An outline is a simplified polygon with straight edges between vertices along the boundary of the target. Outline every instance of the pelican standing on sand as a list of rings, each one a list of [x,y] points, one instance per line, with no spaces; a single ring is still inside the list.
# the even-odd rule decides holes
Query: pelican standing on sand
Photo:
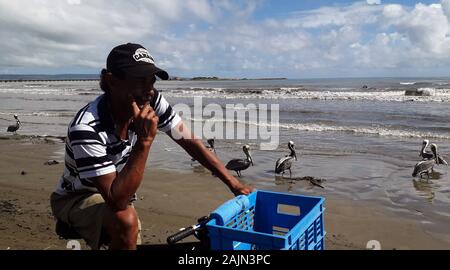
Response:
[[[288,148],[290,149],[291,153],[281,158],[276,161],[275,169],[275,173],[277,174],[282,173],[282,177],[283,176],[285,171],[289,169],[291,179],[292,177],[291,167],[294,159],[297,160],[297,158],[295,150],[295,146],[293,141],[289,141],[288,144]]]
[[[21,123],[19,119],[18,118],[17,114],[14,114],[14,118],[16,119],[16,123],[17,124],[8,126],[7,131],[8,132],[14,132],[15,135],[16,133],[16,132],[20,127]]]
[[[420,156],[425,160],[433,159],[434,157],[433,153],[429,152],[426,151],[426,147],[427,148],[429,144],[429,140],[428,139],[424,139],[422,144],[422,148],[419,155]]]
[[[250,152],[249,153],[250,148],[247,144],[243,146],[243,151],[246,155],[246,159],[233,159],[228,162],[225,167],[229,170],[231,170],[236,171],[237,175],[241,178],[241,172],[242,170],[246,170],[250,165],[250,163],[253,167],[253,163],[252,158]]]
[[[430,144],[432,145],[430,146],[433,153],[435,157],[436,162],[439,166],[439,164],[445,165],[448,165],[447,161],[444,160],[437,152],[437,145],[433,143],[434,144]]]

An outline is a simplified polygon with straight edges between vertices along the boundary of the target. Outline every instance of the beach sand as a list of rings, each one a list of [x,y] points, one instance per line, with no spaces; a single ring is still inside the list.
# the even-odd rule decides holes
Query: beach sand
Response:
[[[0,250],[37,249],[66,249],[67,241],[58,239],[54,231],[54,220],[50,212],[49,197],[54,189],[63,170],[63,159],[57,165],[44,165],[48,160],[57,159],[54,153],[63,151],[64,143],[56,141],[37,139],[10,139],[0,139],[0,219]],[[138,199],[136,207],[142,223],[142,231],[143,243],[147,245],[164,244],[167,237],[181,228],[195,223],[198,218],[205,215],[233,196],[222,182],[208,173],[180,173],[148,168],[142,184],[138,191]],[[450,243],[445,242],[435,235],[425,232],[416,221],[397,217],[396,215],[369,202],[347,200],[327,197],[325,207],[326,249],[365,249],[369,240],[379,240],[382,249],[450,249]],[[87,248],[82,242],[82,249]],[[193,236],[186,241],[194,240]]]

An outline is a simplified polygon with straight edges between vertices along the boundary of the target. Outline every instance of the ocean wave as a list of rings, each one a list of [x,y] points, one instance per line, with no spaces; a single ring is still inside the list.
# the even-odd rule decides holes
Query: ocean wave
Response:
[[[450,140],[450,135],[437,133],[396,129],[392,129],[381,127],[363,127],[341,126],[328,125],[312,124],[281,124],[280,127],[290,129],[294,129],[303,131],[326,132],[340,132],[357,134],[366,135],[374,135],[384,137],[392,137],[415,138],[424,138],[443,139]]]
[[[74,111],[65,110],[63,111],[41,112],[20,113],[16,113],[20,120],[20,117],[24,116],[28,116],[47,117],[72,117],[74,116],[76,112]],[[12,117],[14,114],[15,113],[5,112],[0,112],[0,115],[7,115]]]
[[[50,86],[46,84],[26,84],[24,85],[23,86],[23,87],[28,88],[42,88]]]
[[[359,135],[377,136],[384,137],[414,138],[424,138],[437,139],[450,140],[450,135],[447,133],[430,132],[417,130],[409,130],[395,129],[383,127],[362,126],[342,126],[330,124],[302,123],[291,124],[289,123],[276,123],[274,124],[270,123],[246,121],[237,120],[221,119],[214,118],[210,119],[204,119],[184,117],[188,121],[192,121],[196,122],[201,121],[209,121],[227,123],[232,123],[270,128],[271,129],[275,128],[288,129],[309,132],[328,132],[347,133]]]
[[[9,94],[15,94],[38,95],[66,95],[70,96],[75,95],[98,95],[102,93],[102,91],[98,89],[90,89],[68,88],[53,88],[35,87],[31,87],[25,88],[0,88],[0,93]]]
[[[286,87],[244,88],[197,87],[192,87],[164,88],[159,90],[167,97],[184,98],[192,98],[197,97],[221,99],[266,99],[270,100],[277,99],[323,100],[352,101],[398,102],[450,102],[450,90],[442,87],[435,88],[429,87],[417,87],[417,82],[401,82],[401,84],[410,84],[414,83],[415,88],[419,91],[427,92],[427,96],[417,96],[405,95],[405,89],[386,88],[380,89],[373,88],[367,89],[345,88],[326,88],[324,89],[306,88],[302,86]],[[31,88],[0,88],[0,93],[15,94],[21,94],[26,96],[22,97],[27,99],[26,95],[68,96],[72,96],[77,95],[82,96],[99,95],[103,93],[101,90],[91,87],[82,88],[78,87],[74,88]]]
[[[197,97],[221,99],[266,99],[270,100],[277,99],[323,100],[352,101],[398,102],[450,102],[450,89],[446,89],[442,87],[433,88],[420,82],[400,82],[401,85],[408,86],[412,86],[420,91],[425,91],[429,95],[423,96],[406,96],[403,87],[375,89],[377,88],[361,89],[340,87],[318,88],[309,88],[302,86],[292,86],[240,88],[204,87],[187,87],[165,88],[159,89],[166,97],[185,98],[192,98]],[[26,88],[0,88],[0,93],[31,95],[74,96],[73,95],[89,96],[92,95],[99,95],[104,92],[96,88],[90,86],[85,88],[81,87],[47,88],[36,88],[32,87]]]
[[[34,88],[26,88],[28,89],[20,88],[21,89],[13,88],[0,88],[0,93],[11,94],[11,93],[16,94],[22,94],[43,95],[75,95],[79,94],[75,92],[74,89],[60,89],[44,88],[46,89],[40,88],[36,88],[32,87]]]
[[[327,100],[350,101],[368,101],[391,102],[450,102],[450,90],[446,89],[426,88],[426,91],[431,94],[427,96],[405,96],[405,90],[386,90],[370,91],[326,90],[306,90],[303,88],[288,88],[264,89],[220,90],[208,90],[200,88],[196,90],[183,89],[179,89],[175,91],[169,90],[164,91],[164,96],[169,97],[187,98],[202,97],[221,99],[291,99],[314,100]],[[423,90],[424,88],[418,88]]]

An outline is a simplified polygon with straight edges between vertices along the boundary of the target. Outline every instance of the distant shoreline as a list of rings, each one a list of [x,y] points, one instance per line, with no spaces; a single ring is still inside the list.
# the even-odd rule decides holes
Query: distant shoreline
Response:
[[[360,80],[387,80],[391,79],[406,80],[413,80],[418,81],[425,80],[446,79],[450,79],[450,76],[429,76],[407,77],[403,76],[395,77],[381,77],[377,76],[373,77],[316,77],[298,78],[276,77],[244,78],[223,78],[215,76],[197,76],[191,77],[171,76],[168,80],[179,81],[239,81],[270,80],[347,80],[351,79]],[[11,81],[33,81],[31,80],[40,81],[99,81],[100,75],[98,74],[0,74],[0,82]]]
[[[0,82],[31,82],[54,81],[99,81],[99,76],[92,74],[82,74],[78,75],[66,74],[68,75],[62,74],[64,75],[0,75]],[[263,80],[287,80],[287,78],[231,78],[209,77],[191,77],[193,78],[185,77],[175,77],[177,76],[168,78],[171,81],[228,81]]]

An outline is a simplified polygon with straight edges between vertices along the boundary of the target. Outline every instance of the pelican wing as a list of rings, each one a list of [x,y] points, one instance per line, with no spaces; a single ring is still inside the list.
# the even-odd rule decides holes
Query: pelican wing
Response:
[[[8,126],[7,131],[8,132],[14,132],[18,130],[19,129],[19,125],[17,123],[16,125],[12,125]]]
[[[280,173],[286,170],[287,170],[291,167],[292,163],[292,161],[293,157],[289,156],[288,156],[280,158],[276,161],[275,172],[276,173]]]
[[[415,166],[414,169],[412,176],[414,177],[418,175],[416,174],[420,174],[429,171],[434,166],[435,162],[434,160],[426,160],[418,162]]]
[[[247,169],[250,165],[250,163],[248,160],[244,159],[232,159],[227,163],[225,167],[229,170],[243,170]]]

